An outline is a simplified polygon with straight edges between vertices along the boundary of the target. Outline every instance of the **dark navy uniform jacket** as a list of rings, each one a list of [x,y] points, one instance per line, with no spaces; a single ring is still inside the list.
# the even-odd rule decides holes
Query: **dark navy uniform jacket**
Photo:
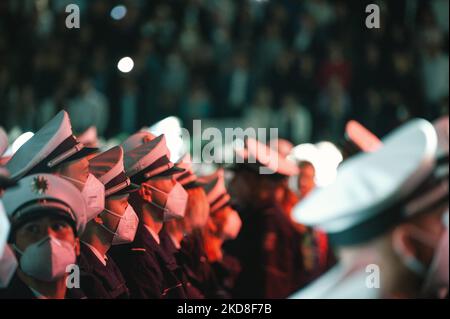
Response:
[[[186,294],[189,299],[204,299],[204,295],[202,293],[200,289],[195,286],[190,282],[188,274],[186,265],[180,264],[180,260],[176,258],[179,254],[179,250],[175,246],[166,230],[163,228],[161,232],[159,233],[161,242],[161,246],[168,259],[171,264],[175,264],[178,269],[179,278],[182,283],[185,290]]]
[[[242,227],[237,239],[226,244],[226,251],[239,260],[242,269],[237,279],[233,292],[233,298],[285,298],[298,289],[298,273],[301,269],[302,259],[298,248],[299,242],[298,233],[281,208],[271,203],[258,209],[241,210]]]
[[[203,236],[200,230],[196,230],[191,234],[184,238],[181,244],[181,248],[178,252],[176,256],[179,263],[184,269],[191,283],[199,289],[203,293],[206,298],[221,299],[229,298],[230,296],[223,288],[220,284],[212,266],[208,260],[204,248]]]
[[[0,289],[0,299],[36,299],[37,297],[29,287],[18,277],[16,272],[11,280],[7,288],[3,289]],[[81,289],[77,288],[70,288],[72,289],[67,289],[65,299],[86,299],[86,296]]]
[[[81,253],[78,264],[80,268],[80,286],[88,298],[109,299],[125,299],[129,298],[129,291],[124,278],[118,267],[111,257],[107,256],[106,266],[102,264],[89,247],[85,244],[81,242]]]
[[[142,223],[139,223],[134,242],[130,244],[120,245],[114,247],[110,250],[110,254],[117,264],[125,279],[132,298],[149,299],[186,299],[187,297],[183,286],[177,274],[178,270],[177,266],[173,264],[164,252],[161,246],[155,240]]]
[[[234,257],[226,253],[224,253],[221,261],[218,261],[211,264],[217,283],[222,289],[223,298],[231,298],[233,290],[240,272],[241,268],[239,261]]]

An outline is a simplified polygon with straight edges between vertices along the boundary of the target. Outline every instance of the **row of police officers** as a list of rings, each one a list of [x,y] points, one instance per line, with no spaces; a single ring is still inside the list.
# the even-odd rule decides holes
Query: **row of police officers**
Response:
[[[149,298],[153,299],[252,298],[374,298],[442,297],[448,295],[448,116],[432,123],[422,119],[411,120],[381,140],[351,124],[343,144],[345,160],[340,164],[335,181],[326,187],[317,188],[299,201],[289,188],[288,179],[293,176],[305,176],[307,165],[290,160],[281,147],[274,148],[248,137],[243,148],[235,149],[235,163],[206,176],[196,176],[189,153],[173,164],[164,135],[156,136],[144,130],[132,135],[120,145],[105,150],[74,136],[67,112],[61,111],[10,157],[2,156],[8,145],[6,135],[0,132],[0,298],[40,299],[57,298]],[[233,177],[226,184],[227,173]]]

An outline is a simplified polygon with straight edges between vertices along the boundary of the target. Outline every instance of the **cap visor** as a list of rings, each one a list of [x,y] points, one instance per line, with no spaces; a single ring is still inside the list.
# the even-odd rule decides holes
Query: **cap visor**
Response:
[[[184,189],[190,189],[202,187],[204,186],[203,184],[197,181],[193,181],[193,182],[188,183],[182,187],[186,188]]]
[[[170,168],[169,169],[154,176],[151,178],[156,177],[160,177],[169,176],[181,173],[185,171],[185,169],[175,166],[174,166]]]
[[[86,157],[100,151],[100,149],[98,148],[84,147],[78,152],[74,154],[60,163],[60,164],[69,162],[81,159],[82,158]]]
[[[132,183],[130,185],[123,189],[122,189],[115,193],[109,195],[108,197],[110,196],[114,196],[123,195],[135,192],[139,190],[140,189],[140,185]]]

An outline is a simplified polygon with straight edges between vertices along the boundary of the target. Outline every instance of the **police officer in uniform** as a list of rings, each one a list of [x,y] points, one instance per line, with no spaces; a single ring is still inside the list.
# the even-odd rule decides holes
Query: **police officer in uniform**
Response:
[[[124,172],[123,157],[123,150],[119,145],[107,151],[100,154],[90,160],[90,172],[96,176],[105,186],[105,194],[106,198],[104,211],[98,215],[88,216],[88,223],[81,239],[81,254],[79,260],[79,264],[81,271],[81,287],[88,298],[115,299],[129,298],[129,291],[124,278],[114,260],[108,255],[108,251],[112,245],[118,245],[133,242],[138,223],[138,218],[132,207],[128,202],[129,193],[139,190],[138,185],[132,184]]]
[[[181,184],[188,194],[188,201],[186,207],[185,214],[183,219],[176,219],[166,222],[160,235],[161,243],[165,250],[181,268],[183,277],[182,281],[186,288],[188,299],[198,299],[206,297],[210,286],[210,276],[212,273],[209,264],[201,260],[201,258],[196,259],[194,258],[203,252],[190,254],[185,248],[187,242],[194,244],[192,248],[196,251],[203,250],[202,246],[194,246],[201,243],[192,240],[192,237],[200,233],[207,221],[209,214],[209,204],[205,193],[202,187],[197,181],[197,177],[192,168],[192,161],[188,152],[175,165],[185,171],[175,175],[177,181]]]
[[[76,257],[79,253],[79,235],[83,232],[86,222],[86,204],[79,190],[67,181],[54,175],[44,174],[37,174],[28,176],[20,180],[18,186],[7,190],[3,199],[6,211],[11,222],[11,230],[9,240],[19,261],[19,267],[7,288],[0,291],[0,298],[26,299],[73,298],[85,298],[75,284],[73,288],[65,284],[68,276],[68,268],[76,263]]]
[[[234,167],[234,176],[229,186],[229,191],[233,200],[236,204],[242,220],[242,228],[236,240],[232,241],[226,246],[226,250],[238,259],[242,268],[234,289],[233,297],[248,298],[285,298],[298,288],[297,273],[302,263],[298,245],[298,234],[294,227],[281,208],[280,199],[284,193],[284,184],[286,178],[297,174],[298,170],[294,163],[288,161],[274,150],[254,139],[249,138],[246,142],[246,147],[242,150],[236,150],[240,159]]]
[[[438,136],[434,127],[427,120],[415,119],[405,124],[382,140],[383,145],[373,152],[359,154],[347,160],[340,166],[335,182],[329,186],[314,192],[294,209],[294,217],[299,222],[325,230],[339,254],[339,263],[315,282],[290,297],[295,298],[414,298],[419,296],[427,271],[436,251],[436,245],[445,228],[442,222],[442,215],[448,207],[448,148],[446,154],[440,154],[437,142]]]
[[[61,177],[69,181],[80,190],[88,206],[88,213],[93,214],[98,214],[104,209],[104,186],[94,175],[89,173],[89,163],[87,157],[99,150],[92,148],[85,147],[83,143],[79,142],[73,134],[69,117],[65,111],[61,111],[24,144],[20,148],[7,163],[6,167],[10,173],[12,179],[16,181],[31,174],[42,173],[50,173]]]
[[[68,115],[65,111],[61,111],[43,127],[17,151],[7,163],[6,167],[10,173],[12,179],[17,180],[28,175],[38,173],[52,173],[66,176],[84,183],[88,177],[88,163],[86,156],[98,150],[94,148],[88,148],[78,141],[72,132],[71,124]],[[77,185],[78,188],[82,188]]]
[[[238,260],[224,251],[223,246],[224,242],[235,239],[240,231],[242,223],[238,214],[231,206],[230,196],[225,187],[224,173],[223,169],[218,169],[216,172],[208,176],[204,176],[200,180],[207,194],[207,198],[210,205],[210,217],[204,231],[205,237],[204,243],[207,258],[212,267],[217,286],[216,290],[211,297],[231,298],[232,291],[241,268]]]
[[[0,289],[7,287],[14,274],[17,267],[17,260],[14,253],[9,245],[7,245],[7,241],[9,234],[10,228],[10,224],[1,198],[3,191],[9,187],[15,186],[15,183],[9,179],[9,173],[4,169],[0,167]]]
[[[173,174],[181,171],[169,160],[170,154],[163,134],[146,143],[139,139],[134,146],[127,145],[128,152],[124,155],[125,170],[132,182],[141,185],[140,191],[130,195],[130,202],[137,213],[140,220],[135,239],[133,243],[114,247],[111,251],[111,255],[118,265],[127,282],[132,298],[186,298],[186,292],[181,281],[180,269],[161,247],[160,232],[165,221],[183,217],[187,200],[187,194],[180,184],[174,181]]]

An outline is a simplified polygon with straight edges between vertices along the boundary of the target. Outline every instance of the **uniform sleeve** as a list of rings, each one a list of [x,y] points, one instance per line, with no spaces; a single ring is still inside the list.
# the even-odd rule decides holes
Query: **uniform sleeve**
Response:
[[[265,226],[264,236],[262,242],[262,248],[264,252],[263,263],[265,287],[265,294],[264,298],[284,298],[290,295],[293,289],[292,284],[294,277],[294,264],[296,259],[294,255],[293,247],[296,239],[292,230],[287,221],[283,220],[284,216],[279,216],[280,212],[276,212],[267,216]]]
[[[162,289],[161,278],[162,276],[159,268],[151,258],[144,253],[133,256],[129,261],[131,265],[129,274],[127,274],[126,278],[130,293],[131,298],[138,299],[161,299],[161,293]]]
[[[102,284],[96,277],[91,274],[84,272],[82,272],[80,276],[80,286],[83,292],[86,296],[87,298],[92,299],[109,299],[110,297],[106,290],[104,288]]]

